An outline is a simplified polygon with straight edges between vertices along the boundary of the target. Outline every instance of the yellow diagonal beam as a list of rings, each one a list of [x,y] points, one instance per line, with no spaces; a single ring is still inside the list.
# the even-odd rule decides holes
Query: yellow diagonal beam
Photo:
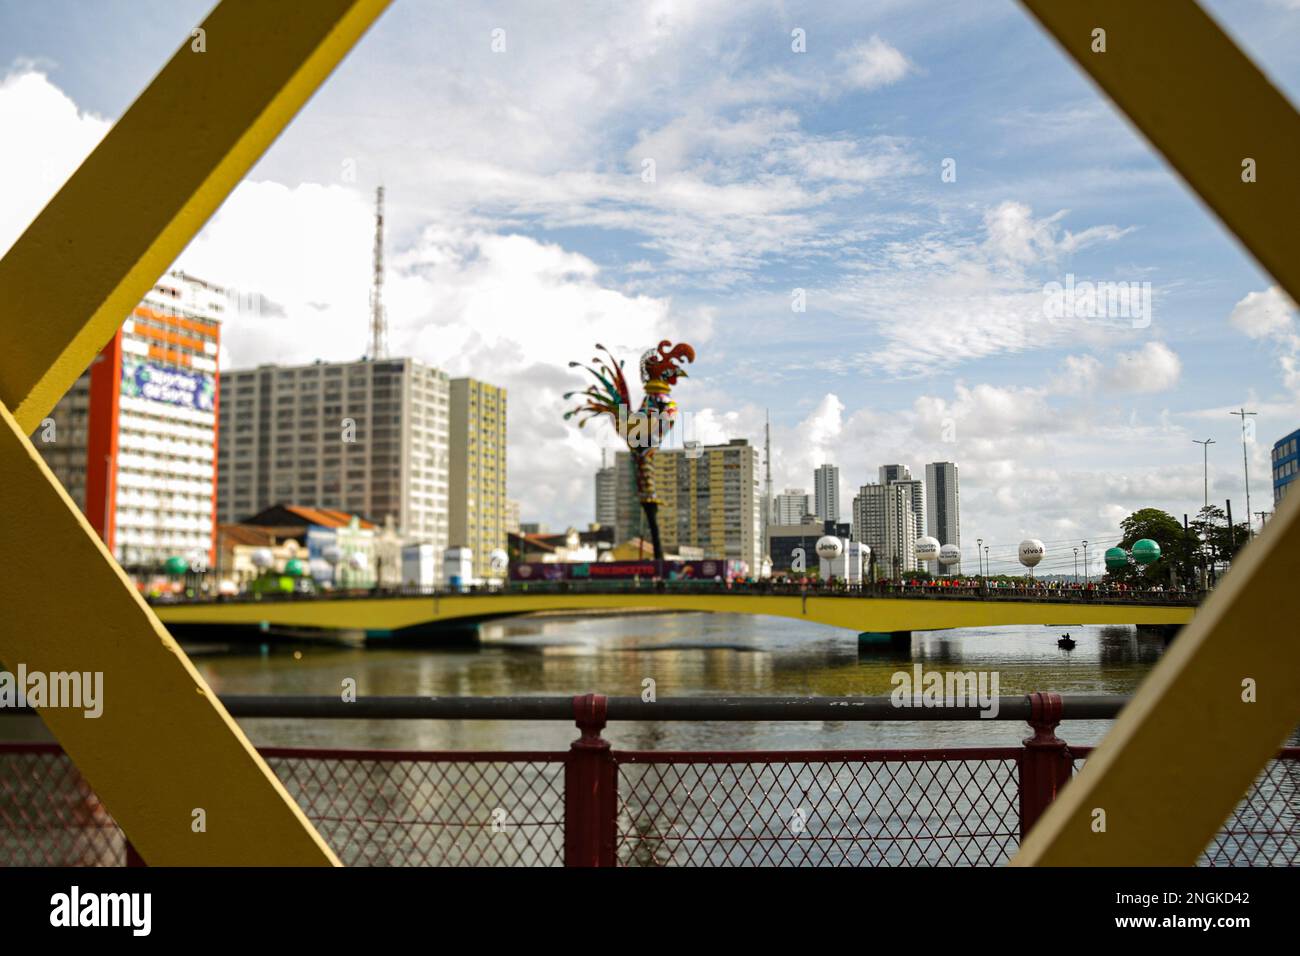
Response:
[[[1300,155],[1300,118],[1285,97],[1194,0],[1021,0],[1030,11],[1112,99],[1263,266],[1300,302],[1300,256],[1295,255],[1295,213],[1300,207],[1300,178],[1295,175],[1296,158]],[[1093,52],[1095,30],[1104,30],[1105,52]],[[1255,182],[1243,181],[1244,161],[1253,160]]]
[[[85,707],[42,707],[41,717],[147,862],[154,865],[318,865],[338,862],[119,568],[6,408],[0,407],[0,554],[4,557],[0,573],[0,659],[11,673],[82,674],[82,687],[94,689],[95,674],[102,674],[101,716],[87,717]]]
[[[129,314],[285,126],[388,4],[390,0],[311,0],[307,2],[224,0],[201,25],[202,37],[187,38],[177,53],[0,262],[0,400],[10,408],[24,433],[30,434]]]
[[[1016,865],[1192,865],[1300,717],[1300,644],[1295,635],[1295,582],[1300,573],[1300,494],[1283,501],[1265,532],[1236,559],[1233,569],[1156,666],[1085,766],[1034,828],[1012,862]],[[1112,97],[1293,297],[1300,293],[1300,260],[1290,248],[1300,192],[1291,167],[1300,151],[1300,116],[1194,2],[1023,0],[1029,8]],[[1243,161],[1254,160],[1257,182],[1242,181]],[[1105,30],[1106,53],[1093,53],[1096,29]]]
[[[101,672],[104,690],[103,715],[93,720],[69,709],[43,708],[41,715],[144,857],[151,864],[338,864],[331,853],[128,581],[24,436],[31,431],[280,131],[386,6],[388,0],[313,0],[302,3],[225,0],[186,43],[0,262],[0,522],[0,609],[0,661],[35,672]]]

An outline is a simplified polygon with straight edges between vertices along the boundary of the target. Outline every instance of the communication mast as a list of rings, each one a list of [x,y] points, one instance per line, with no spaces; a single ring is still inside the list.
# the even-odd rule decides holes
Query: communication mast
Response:
[[[376,196],[375,233],[373,257],[373,279],[370,297],[370,344],[369,355],[371,359],[382,359],[387,357],[387,330],[386,317],[382,298],[383,274],[384,186],[378,186]]]

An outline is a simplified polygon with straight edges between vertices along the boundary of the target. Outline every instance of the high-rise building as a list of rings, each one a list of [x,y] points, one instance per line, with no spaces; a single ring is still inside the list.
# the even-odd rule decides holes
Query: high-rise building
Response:
[[[840,522],[839,470],[837,466],[830,464],[823,464],[814,471],[814,513],[824,521]]]
[[[271,365],[225,373],[221,376],[218,511],[220,523],[234,523],[274,505],[286,503],[344,511],[381,525],[391,517],[401,535],[410,542],[433,544],[440,551],[448,546],[449,382],[445,373],[410,358],[283,367]]]
[[[474,575],[480,578],[504,576],[504,568],[491,568],[491,552],[506,548],[507,438],[506,415],[507,390],[474,379],[460,378],[450,381],[449,545],[472,549]]]
[[[1274,506],[1278,505],[1286,494],[1289,486],[1300,472],[1300,429],[1289,434],[1275,443],[1271,452]]]
[[[930,534],[939,540],[941,545],[948,544],[960,546],[958,466],[951,462],[934,462],[926,465],[927,501],[927,521]],[[945,569],[945,573],[960,574],[960,562]]]
[[[802,523],[804,515],[812,513],[810,497],[804,489],[787,488],[775,497],[774,507],[771,523],[778,525],[796,525]]]
[[[157,571],[169,557],[183,557],[197,570],[215,564],[217,419],[219,324],[227,302],[226,291],[194,277],[176,271],[161,278],[129,315],[86,372],[73,384],[31,439],[121,566],[133,572]]]
[[[916,537],[916,523],[912,512],[910,488],[905,484],[896,482],[892,484],[870,484],[862,486],[854,500],[852,529],[854,539],[870,547],[878,576],[892,578],[916,569],[915,543]]]
[[[921,479],[907,478],[890,482],[890,484],[906,488],[909,496],[909,500],[916,528],[916,537],[920,537],[926,534],[925,508],[926,510],[925,485]]]
[[[602,450],[602,465],[595,475],[595,521],[603,527],[615,528],[617,540],[617,476],[615,467],[607,464],[606,452]]]
[[[506,529],[507,535],[520,533],[520,504],[517,499],[506,498]]]
[[[882,485],[887,485],[893,482],[898,481],[909,480],[911,477],[909,468],[901,464],[889,464],[878,467],[878,482]]]
[[[698,547],[706,558],[737,559],[747,562],[753,574],[759,573],[762,550],[762,492],[760,488],[758,449],[744,439],[733,439],[728,444],[679,449],[659,449],[652,460],[659,506],[658,518],[664,552],[672,553],[683,547]],[[649,537],[637,494],[631,453],[618,452],[615,459],[618,511],[617,527],[621,538]]]
[[[924,484],[922,480],[912,478],[909,467],[901,464],[888,464],[879,467],[878,472],[880,485],[902,484],[908,488],[912,510],[916,528],[916,537],[926,534],[925,505],[926,507]]]

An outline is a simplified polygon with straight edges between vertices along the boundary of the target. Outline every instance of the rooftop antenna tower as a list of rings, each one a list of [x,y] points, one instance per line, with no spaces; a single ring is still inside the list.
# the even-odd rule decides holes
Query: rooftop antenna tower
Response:
[[[387,330],[386,317],[382,297],[383,275],[384,186],[377,187],[376,198],[375,231],[373,258],[373,278],[370,299],[370,348],[369,353],[371,359],[382,359],[387,357]]]

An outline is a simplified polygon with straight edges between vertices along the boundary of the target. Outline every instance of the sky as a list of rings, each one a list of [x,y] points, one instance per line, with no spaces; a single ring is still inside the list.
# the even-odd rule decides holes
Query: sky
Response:
[[[1252,510],[1271,510],[1270,445],[1300,426],[1300,326],[1295,307],[1139,134],[1020,7],[1009,0],[882,0],[868,4],[674,0],[456,4],[396,0],[176,261],[177,267],[233,289],[238,304],[223,328],[222,368],[358,358],[366,351],[375,186],[387,188],[386,290],[390,351],[509,388],[509,488],[525,519],[561,528],[594,520],[593,474],[605,449],[620,447],[613,429],[564,421],[565,392],[586,385],[568,361],[589,359],[599,341],[630,362],[663,338],[694,344],[698,358],[674,393],[683,412],[682,437],[707,443],[743,437],[761,445],[765,415],[772,423],[774,490],[812,487],[812,469],[826,461],[841,467],[843,505],[887,463],[958,462],[963,547],[972,565],[976,537],[992,545],[993,569],[1009,568],[1022,537],[1047,542],[1045,568],[1071,570],[1072,548],[1087,537],[1095,567],[1127,513],[1152,505],[1182,517],[1203,503],[1202,439],[1210,438],[1209,498],[1245,514],[1241,423],[1231,409],[1256,410],[1247,444]],[[0,251],[6,250],[212,6],[195,0],[0,0]],[[1294,103],[1300,100],[1300,0],[1217,0],[1204,4]],[[1062,317],[1045,308],[1056,289],[1083,282],[1134,283],[1139,316]]]

